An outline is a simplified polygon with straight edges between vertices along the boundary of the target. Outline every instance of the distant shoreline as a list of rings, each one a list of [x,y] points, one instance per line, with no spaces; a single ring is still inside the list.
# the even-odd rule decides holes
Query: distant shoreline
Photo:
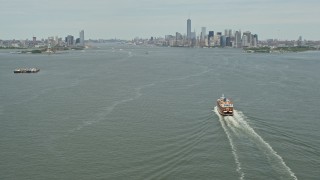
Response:
[[[314,51],[318,51],[320,50],[314,47],[304,46],[296,46],[294,47],[278,47],[274,48],[270,47],[266,47],[248,48],[244,48],[244,51],[248,53],[282,53],[297,52]]]
[[[46,48],[42,48],[32,49],[26,48],[8,47],[0,47],[0,51],[1,49],[6,50],[22,50],[20,51],[10,52],[13,54],[37,54],[48,53],[53,54],[57,52],[72,50],[82,50],[86,47],[64,47]]]

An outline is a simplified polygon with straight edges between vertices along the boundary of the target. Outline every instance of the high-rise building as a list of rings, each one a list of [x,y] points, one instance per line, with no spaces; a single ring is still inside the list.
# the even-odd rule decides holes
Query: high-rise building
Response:
[[[84,30],[83,30],[81,31],[80,31],[79,35],[80,39],[80,43],[79,41],[80,46],[85,46],[84,41]]]
[[[258,36],[259,35],[255,34],[253,36],[253,47],[257,47],[258,43]]]
[[[232,46],[231,37],[227,36],[229,37],[226,37],[226,46],[232,47],[230,46]]]
[[[229,29],[229,31],[228,35],[230,38],[234,36],[232,32],[232,29]]]
[[[213,45],[214,31],[209,31],[208,38],[208,46],[209,46]]]
[[[214,31],[209,31],[208,39],[209,38],[214,36]]]
[[[258,43],[258,35],[256,34],[254,34],[253,37],[256,38],[256,39]]]
[[[33,37],[33,40],[32,43],[34,47],[37,43],[36,37]]]
[[[298,46],[302,46],[303,45],[302,42],[302,36],[299,36],[297,43]]]
[[[207,37],[206,31],[206,27],[202,27],[201,30],[200,42],[200,46],[203,46],[201,47],[206,46],[207,46],[207,42],[206,35]]]
[[[176,37],[175,41],[175,45],[178,46],[183,46],[183,35],[181,33],[177,32],[176,33],[175,39]]]
[[[74,37],[72,35],[68,35],[65,39],[65,41],[67,45],[68,46],[72,46],[74,43]]]
[[[191,46],[196,46],[197,44],[197,38],[196,31],[192,32],[191,33]]]
[[[220,38],[220,46],[225,47],[226,45],[226,36],[222,35]]]
[[[249,47],[248,39],[247,35],[243,34],[242,39],[242,47]]]
[[[252,44],[253,40],[252,35],[250,31],[247,31],[243,33],[243,35],[244,37],[245,35],[245,39],[243,36],[243,41],[244,42],[243,46],[247,46],[248,47],[252,46]]]
[[[202,29],[201,34],[201,40],[204,41],[206,36],[206,27],[202,27],[201,31]]]
[[[234,47],[237,48],[241,48],[242,43],[241,36],[241,31],[237,31],[235,32],[235,36]]]
[[[191,21],[189,18],[187,21],[187,40],[191,40]]]

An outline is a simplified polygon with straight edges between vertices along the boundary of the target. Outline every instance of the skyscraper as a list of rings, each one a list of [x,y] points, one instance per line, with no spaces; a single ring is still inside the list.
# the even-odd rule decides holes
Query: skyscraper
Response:
[[[247,47],[251,47],[252,45],[252,38],[253,40],[252,35],[250,31],[245,31],[247,32],[243,32],[243,37],[242,38],[243,44],[242,45]]]
[[[211,41],[213,41],[214,33],[214,31],[209,31],[208,40],[208,46],[211,46],[212,45]]]
[[[302,36],[299,36],[297,43],[298,46],[302,46]]]
[[[72,35],[68,35],[65,39],[65,41],[67,45],[67,46],[71,46],[75,43],[73,43],[74,41],[74,37]]]
[[[249,47],[248,38],[246,34],[244,33],[243,32],[242,41],[242,46],[245,47]]]
[[[80,46],[85,46],[84,41],[84,30],[83,30],[82,31],[81,30],[79,34],[80,40],[80,44],[79,42]]]
[[[220,45],[221,47],[225,47],[226,45],[226,36],[222,35],[220,38]]]
[[[232,29],[229,29],[229,31],[228,35],[230,38],[234,36],[232,32]]]
[[[236,31],[235,34],[235,42],[234,47],[239,48],[243,47],[242,46],[241,31]]]
[[[36,45],[37,39],[36,41],[36,37],[33,37],[33,43],[32,41],[33,45]]]
[[[187,40],[191,40],[191,21],[189,18],[187,21]]]
[[[253,47],[257,47],[258,43],[258,36],[259,35],[255,34],[253,36]]]
[[[202,27],[201,38],[202,41],[205,40],[206,34],[206,27]]]

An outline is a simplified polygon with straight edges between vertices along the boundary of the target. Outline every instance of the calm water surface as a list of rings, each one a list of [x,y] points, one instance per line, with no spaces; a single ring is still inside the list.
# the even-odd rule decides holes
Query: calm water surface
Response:
[[[320,102],[320,67],[319,52],[314,52],[279,54],[248,54],[236,49],[204,49],[141,47],[112,44],[102,45],[98,48],[88,49],[81,51],[73,51],[50,55],[11,54],[6,50],[0,50],[0,179],[175,179],[320,179],[320,114],[319,110]],[[234,117],[221,117],[216,113],[215,102],[223,93],[234,101],[236,112]],[[38,74],[14,74],[13,70],[19,67],[37,67],[41,69]]]

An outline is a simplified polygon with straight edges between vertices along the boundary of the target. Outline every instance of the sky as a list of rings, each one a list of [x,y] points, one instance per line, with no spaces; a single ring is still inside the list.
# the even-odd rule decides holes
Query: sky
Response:
[[[268,39],[295,40],[301,35],[303,39],[312,40],[320,40],[320,0],[202,0],[0,0],[0,39],[4,40],[15,39],[19,40],[30,39],[34,36],[39,39],[54,36],[64,37],[71,35],[78,37],[81,30],[85,30],[85,39],[109,39],[113,38],[130,40],[136,37],[144,38],[157,37],[163,37],[166,35],[175,35],[176,31],[186,35],[187,27],[187,19],[190,18],[192,22],[192,31],[196,31],[199,36],[202,27],[206,27],[207,31],[212,30],[216,32],[224,32],[225,29],[248,31],[258,35],[260,40]]]

